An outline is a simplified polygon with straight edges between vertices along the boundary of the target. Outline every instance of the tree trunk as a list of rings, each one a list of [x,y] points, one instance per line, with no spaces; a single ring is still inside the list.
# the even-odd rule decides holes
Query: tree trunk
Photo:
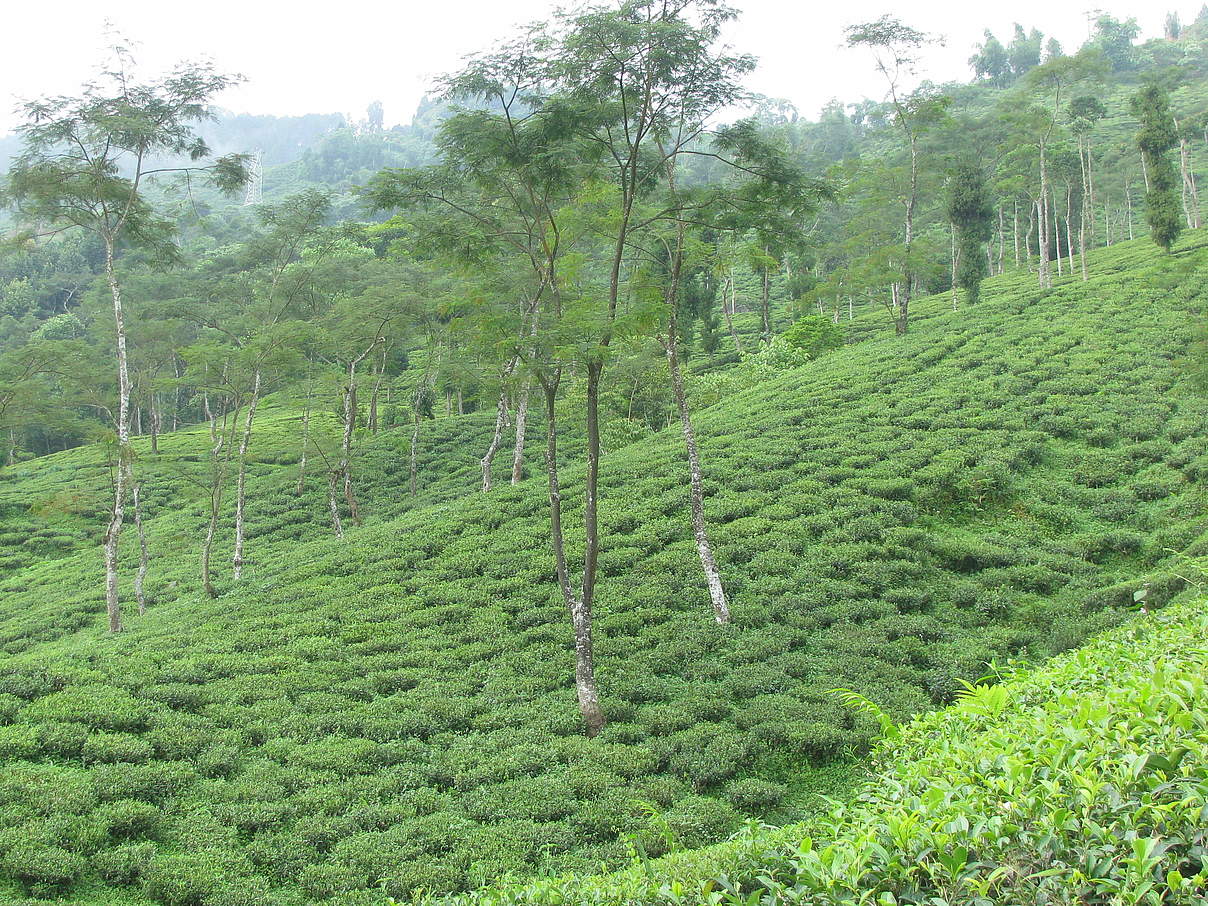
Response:
[[[1028,270],[1032,271],[1032,249],[1031,242],[1033,229],[1035,224],[1038,207],[1034,201],[1029,205],[1028,216],[1028,222],[1027,229],[1024,234],[1024,252],[1025,260]]]
[[[728,330],[735,344],[736,352],[741,356],[743,352],[742,345],[734,326],[732,317],[734,312],[736,289],[733,277],[733,268],[727,278],[726,283],[729,288],[730,296],[728,307],[724,287],[723,290],[722,307]]]
[[[330,513],[332,518],[333,532],[337,538],[343,539],[344,535],[337,497],[337,489],[339,485],[339,474],[337,470],[329,470],[328,481],[328,500]]]
[[[762,270],[761,301],[761,340],[765,343],[770,342],[772,334],[770,319],[770,269],[765,265]],[[768,255],[768,249],[765,245],[763,254]]]
[[[684,234],[684,224],[677,220],[677,234],[675,250],[672,259],[670,291],[667,298],[668,312],[668,334],[665,347],[673,389],[685,444],[689,468],[690,506],[694,537],[717,623],[726,624],[731,619],[723,585],[713,554],[704,513],[703,494],[703,480],[699,454],[685,392],[678,356],[678,298],[682,269]],[[669,178],[674,192],[674,172]]]
[[[181,375],[179,358],[174,350],[173,352],[173,369],[176,380],[174,389],[173,400],[172,425],[172,430],[175,431],[179,428],[179,416],[181,408],[181,390],[180,381]]]
[[[115,471],[114,500],[111,516],[104,538],[104,557],[106,577],[106,604],[110,632],[119,632],[123,630],[118,592],[118,543],[123,524],[127,480],[130,470],[127,465],[130,455],[130,405],[131,385],[128,368],[127,347],[121,289],[115,270],[112,239],[105,238],[105,271],[112,298],[115,322],[116,353],[118,376],[118,416],[116,425],[118,466]]]
[[[1019,268],[1021,264],[1020,255],[1019,230],[1020,223],[1019,218],[1019,208],[1018,199],[1014,199],[1014,212],[1013,239],[1014,249],[1015,267]]]
[[[1199,228],[1199,213],[1198,194],[1191,162],[1191,155],[1189,143],[1185,137],[1181,137],[1179,142],[1180,158],[1180,167],[1183,187],[1182,200],[1187,224],[1189,228]]]
[[[160,430],[160,425],[159,394],[153,392],[150,403],[151,447],[151,453],[158,456],[158,438]]]
[[[898,300],[898,311],[895,332],[900,336],[908,331],[909,317],[909,307],[913,286],[913,274],[912,250],[914,226],[914,218],[918,192],[918,137],[912,130],[909,135],[910,153],[910,185],[905,214],[904,231],[904,256],[903,285]]]
[[[373,343],[349,363],[348,379],[343,396],[343,431],[341,445],[341,455],[338,470],[342,484],[343,495],[349,508],[349,513],[354,525],[360,525],[359,507],[353,489],[351,474],[351,446],[357,411],[357,393],[356,370],[359,363],[371,353],[382,339],[377,336]]]
[[[203,589],[208,597],[215,598],[217,594],[212,583],[211,564],[212,549],[222,504],[225,486],[226,469],[230,456],[230,445],[227,436],[227,415],[224,411],[222,428],[220,432],[216,429],[215,419],[211,417],[211,432],[215,439],[215,444],[211,450],[211,478],[209,519],[202,550],[201,567]],[[225,458],[221,455],[226,447]],[[237,421],[238,405],[235,414]]]
[[[299,472],[294,495],[299,496],[303,493],[306,473],[311,411],[311,405],[313,390],[308,377],[307,397],[302,420],[302,439],[299,466]]]
[[[1086,283],[1086,281],[1091,279],[1086,268],[1086,207],[1087,199],[1084,193],[1082,197],[1082,207],[1080,221],[1078,229],[1078,256],[1082,266],[1082,283]]]
[[[520,391],[520,395],[515,407],[515,440],[511,478],[511,485],[517,485],[522,479],[528,403],[529,404],[530,385],[526,379]]]
[[[246,457],[249,444],[261,386],[261,373],[258,367],[254,374],[253,387],[246,416],[238,453],[235,511],[235,527],[234,550],[232,559],[234,580],[240,580],[244,563],[245,527],[245,515]]]
[[[1055,255],[1058,277],[1063,276],[1063,267],[1062,240],[1060,230],[1060,217],[1057,210],[1055,188],[1050,193],[1050,207],[1053,230],[1053,235],[1055,246]]]
[[[492,485],[492,471],[493,461],[501,444],[503,433],[507,426],[508,416],[508,396],[509,392],[508,381],[517,364],[518,357],[513,355],[505,364],[500,373],[500,392],[497,405],[497,411],[493,436],[486,452],[480,462],[482,477],[482,492],[490,492]]]
[[[1072,225],[1072,184],[1067,183],[1066,202],[1066,247],[1068,258],[1068,269],[1072,277],[1074,266],[1074,257],[1072,239],[1073,226]]]
[[[958,258],[956,238],[956,228],[954,224],[950,224],[951,246],[950,264],[951,272],[950,276],[951,288],[951,295],[952,307],[955,312],[958,308],[958,300],[957,277]]]
[[[585,484],[584,523],[585,535],[584,560],[581,600],[584,608],[589,617],[594,600],[599,548],[598,511],[599,506],[598,487],[601,452],[599,429],[599,396],[603,365],[602,360],[588,362],[586,372],[586,402],[587,466]]]
[[[595,736],[604,725],[604,716],[599,702],[594,673],[592,627],[590,602],[575,596],[570,583],[561,518],[561,502],[558,469],[556,425],[556,397],[561,375],[556,371],[553,376],[542,379],[546,403],[546,434],[547,442],[545,456],[548,481],[551,524],[551,541],[554,549],[557,580],[571,619],[575,648],[575,682],[577,698],[588,736]]]
[[[1092,139],[1089,133],[1086,138],[1086,183],[1087,189],[1085,203],[1088,213],[1088,223],[1089,245],[1093,247],[1095,234],[1096,220],[1094,207],[1095,193],[1093,175]]]
[[[410,445],[409,468],[409,484],[411,497],[415,497],[417,493],[417,447],[420,430],[420,423],[421,417],[419,412],[415,412],[413,419],[413,430]]]
[[[1042,144],[1039,155],[1041,183],[1038,205],[1039,241],[1039,254],[1038,277],[1040,286],[1046,288],[1051,286],[1050,253],[1050,225],[1048,219],[1048,206],[1049,188],[1046,150]]]
[[[134,589],[139,615],[145,614],[146,602],[144,591],[145,578],[149,567],[149,554],[144,525],[142,519],[140,503],[141,486],[132,482],[133,514],[140,548],[139,563],[134,582]]]
[[[508,391],[505,385],[500,390],[497,406],[497,411],[494,429],[491,441],[480,463],[482,478],[482,493],[490,492],[492,485],[492,467],[495,456],[501,444],[503,434],[508,424]]]
[[[376,371],[375,380],[371,396],[368,419],[368,430],[375,435],[378,431],[378,403],[380,388],[383,380],[388,350],[387,344],[383,342],[381,350],[381,358]]]
[[[1005,227],[1003,206],[1002,208],[1001,202],[998,206],[998,243],[997,266],[997,275],[1003,274],[1005,249]]]

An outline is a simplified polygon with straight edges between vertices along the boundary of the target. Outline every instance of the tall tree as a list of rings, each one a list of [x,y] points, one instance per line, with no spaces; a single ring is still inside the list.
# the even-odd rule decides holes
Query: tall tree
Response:
[[[997,87],[1006,87],[1011,75],[1011,67],[1007,51],[994,34],[987,29],[984,33],[984,40],[977,48],[977,52],[969,58],[969,64],[974,71],[975,79],[984,80]]]
[[[1088,232],[1093,243],[1095,222],[1094,215],[1094,157],[1092,151],[1092,139],[1095,126],[1107,113],[1106,106],[1094,95],[1082,95],[1070,101],[1069,114],[1071,129],[1076,137],[1082,183],[1080,214],[1079,239],[1082,276],[1084,281],[1088,279],[1088,269],[1086,256]]]
[[[118,589],[118,543],[123,523],[126,497],[134,483],[130,445],[131,383],[118,256],[125,247],[141,248],[161,263],[178,259],[173,222],[157,210],[147,196],[148,183],[173,175],[202,174],[224,191],[234,191],[247,180],[243,156],[229,155],[205,164],[210,149],[195,131],[196,124],[211,117],[209,102],[238,79],[219,73],[209,64],[182,64],[162,79],[138,83],[129,46],[119,42],[99,80],[86,85],[80,96],[45,98],[23,104],[24,123],[18,128],[24,148],[9,172],[7,189],[22,215],[41,233],[77,228],[99,237],[104,249],[104,272],[112,299],[118,398],[114,421],[118,452],[113,504],[104,540],[106,603],[110,631],[123,630]]]
[[[949,178],[946,214],[955,231],[956,251],[955,283],[965,290],[969,304],[978,302],[981,281],[988,274],[988,265],[983,246],[992,235],[994,210],[982,169],[975,161],[963,159],[956,163]]]
[[[625,0],[615,9],[595,8],[573,16],[559,48],[558,87],[573,108],[585,112],[577,130],[587,144],[597,149],[612,193],[614,211],[607,216],[606,243],[611,246],[604,304],[595,317],[594,348],[585,351],[587,463],[584,515],[585,544],[582,575],[577,595],[572,594],[569,602],[581,659],[577,676],[581,705],[590,735],[604,725],[591,672],[590,630],[597,578],[600,543],[598,522],[600,454],[599,397],[611,341],[624,329],[618,323],[624,267],[631,243],[649,218],[635,217],[639,200],[660,185],[679,154],[699,140],[711,118],[741,97],[740,79],[755,65],[750,57],[733,54],[719,44],[723,26],[735,17],[735,11],[717,0]],[[657,211],[652,217],[662,221],[667,215]]]
[[[903,81],[915,74],[919,50],[936,39],[889,16],[884,16],[876,21],[847,27],[847,46],[869,48],[873,53],[877,68],[887,82],[889,99],[894,111],[894,121],[904,138],[909,159],[909,181],[903,200],[903,268],[900,287],[896,293],[895,329],[899,335],[907,332],[909,321],[909,307],[916,277],[912,251],[915,235],[915,221],[919,192],[920,140],[925,130],[939,117],[946,105],[946,99],[925,89],[908,92]]]
[[[1178,135],[1166,88],[1157,81],[1150,80],[1131,98],[1131,109],[1141,123],[1136,139],[1147,172],[1146,215],[1154,242],[1168,253],[1182,230],[1182,220],[1177,186],[1179,182],[1170,153],[1178,143]]]

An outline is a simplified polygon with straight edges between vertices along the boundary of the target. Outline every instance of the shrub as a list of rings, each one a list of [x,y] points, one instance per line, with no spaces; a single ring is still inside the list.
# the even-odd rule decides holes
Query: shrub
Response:
[[[33,728],[23,725],[0,726],[0,761],[4,762],[20,760],[31,760],[39,750],[39,742],[37,734]]]
[[[842,327],[831,320],[818,316],[806,316],[797,321],[780,335],[784,341],[793,348],[803,351],[811,359],[816,359],[827,351],[841,347],[844,341]]]
[[[143,762],[149,759],[153,753],[151,745],[139,737],[123,733],[97,733],[89,736],[82,747],[81,756],[85,763]]]
[[[97,852],[90,858],[90,866],[99,877],[114,884],[129,885],[139,880],[145,868],[154,856],[156,851],[154,844],[144,842],[135,844],[126,844]]]
[[[183,853],[162,853],[155,856],[143,871],[143,892],[148,898],[165,906],[208,906],[207,898],[216,887],[221,873],[221,869],[213,854],[202,851]]]
[[[159,809],[148,803],[135,800],[121,800],[107,804],[98,811],[100,819],[105,825],[110,836],[117,839],[126,839],[144,836],[153,836],[158,828],[161,815]]]
[[[731,783],[726,787],[725,794],[730,803],[741,811],[750,814],[762,814],[775,809],[783,802],[788,793],[787,787],[781,784],[756,778],[746,778]]]
[[[8,850],[1,863],[7,874],[21,881],[34,890],[54,890],[71,884],[83,871],[86,865],[85,860],[79,855],[56,846],[18,845]]]

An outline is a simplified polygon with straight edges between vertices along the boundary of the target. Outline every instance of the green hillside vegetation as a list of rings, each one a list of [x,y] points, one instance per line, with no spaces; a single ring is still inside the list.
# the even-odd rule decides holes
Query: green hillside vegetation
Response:
[[[1039,290],[1025,272],[987,280],[979,306],[954,312],[947,296],[920,301],[912,333],[895,339],[871,314],[850,323],[849,346],[750,386],[743,368],[726,372],[733,384],[697,418],[716,550],[732,596],[733,625],[714,626],[691,540],[680,441],[668,430],[609,453],[603,479],[603,576],[597,621],[597,660],[608,725],[594,741],[582,737],[569,670],[570,632],[553,581],[542,479],[477,495],[475,464],[491,426],[482,414],[436,420],[426,432],[425,490],[413,505],[406,500],[405,428],[366,441],[355,471],[377,502],[365,527],[331,539],[318,476],[295,498],[296,408],[265,409],[248,499],[253,555],[244,582],[210,601],[200,593],[195,556],[205,517],[198,488],[186,476],[206,459],[204,426],[162,436],[158,457],[136,440],[148,496],[151,607],[121,635],[105,635],[95,527],[105,493],[104,454],[82,447],[4,471],[3,512],[22,521],[4,535],[0,733],[0,861],[9,899],[65,897],[80,903],[236,904],[375,903],[385,894],[469,889],[508,873],[583,871],[723,839],[750,817],[786,821],[817,809],[816,792],[841,790],[881,728],[872,716],[851,712],[829,689],[848,686],[900,719],[950,702],[992,662],[1053,655],[1126,618],[1138,599],[1158,607],[1185,587],[1177,552],[1197,553],[1207,526],[1201,488],[1208,461],[1204,399],[1189,392],[1188,356],[1208,270],[1208,250],[1196,232],[1167,258],[1140,240],[1095,253],[1094,277]],[[574,501],[582,466],[566,469],[565,496]]]
[[[876,774],[848,801],[811,822],[781,828],[751,827],[723,845],[652,861],[610,876],[517,884],[439,900],[446,906],[544,904],[659,904],[870,903],[917,904],[1054,903],[1199,904],[1208,892],[1208,685],[1208,617],[1202,597],[1109,633],[1035,671],[1009,674],[1001,684],[970,686],[952,706],[908,724],[878,749]]]
[[[744,87],[755,62],[724,43],[738,11],[713,0],[584,5],[529,26],[439,78],[410,125],[387,129],[376,101],[363,119],[217,115],[211,103],[239,80],[202,60],[146,80],[119,34],[101,71],[76,94],[26,101],[0,197],[0,904],[39,906],[393,906],[402,903],[963,906],[1173,906],[1206,900],[1203,563],[1208,562],[1208,244],[1197,187],[1208,170],[1208,12],[1139,45],[1137,21],[1097,13],[1077,49],[1020,26],[975,48],[970,83],[935,86],[920,69],[939,39],[889,15],[844,29],[845,48],[883,76],[884,100],[828,104],[814,123]]]

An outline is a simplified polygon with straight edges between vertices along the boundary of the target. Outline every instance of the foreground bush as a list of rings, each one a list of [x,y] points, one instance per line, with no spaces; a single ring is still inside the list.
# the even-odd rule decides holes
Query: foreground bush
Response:
[[[545,881],[439,900],[445,906],[524,904],[847,904],[985,906],[1024,904],[1204,904],[1208,892],[1208,615],[1202,600],[1136,622],[1023,677],[998,685],[974,687],[954,705],[913,722],[880,751],[881,769],[860,795],[816,822],[783,829],[752,829],[726,844],[598,879]]]

